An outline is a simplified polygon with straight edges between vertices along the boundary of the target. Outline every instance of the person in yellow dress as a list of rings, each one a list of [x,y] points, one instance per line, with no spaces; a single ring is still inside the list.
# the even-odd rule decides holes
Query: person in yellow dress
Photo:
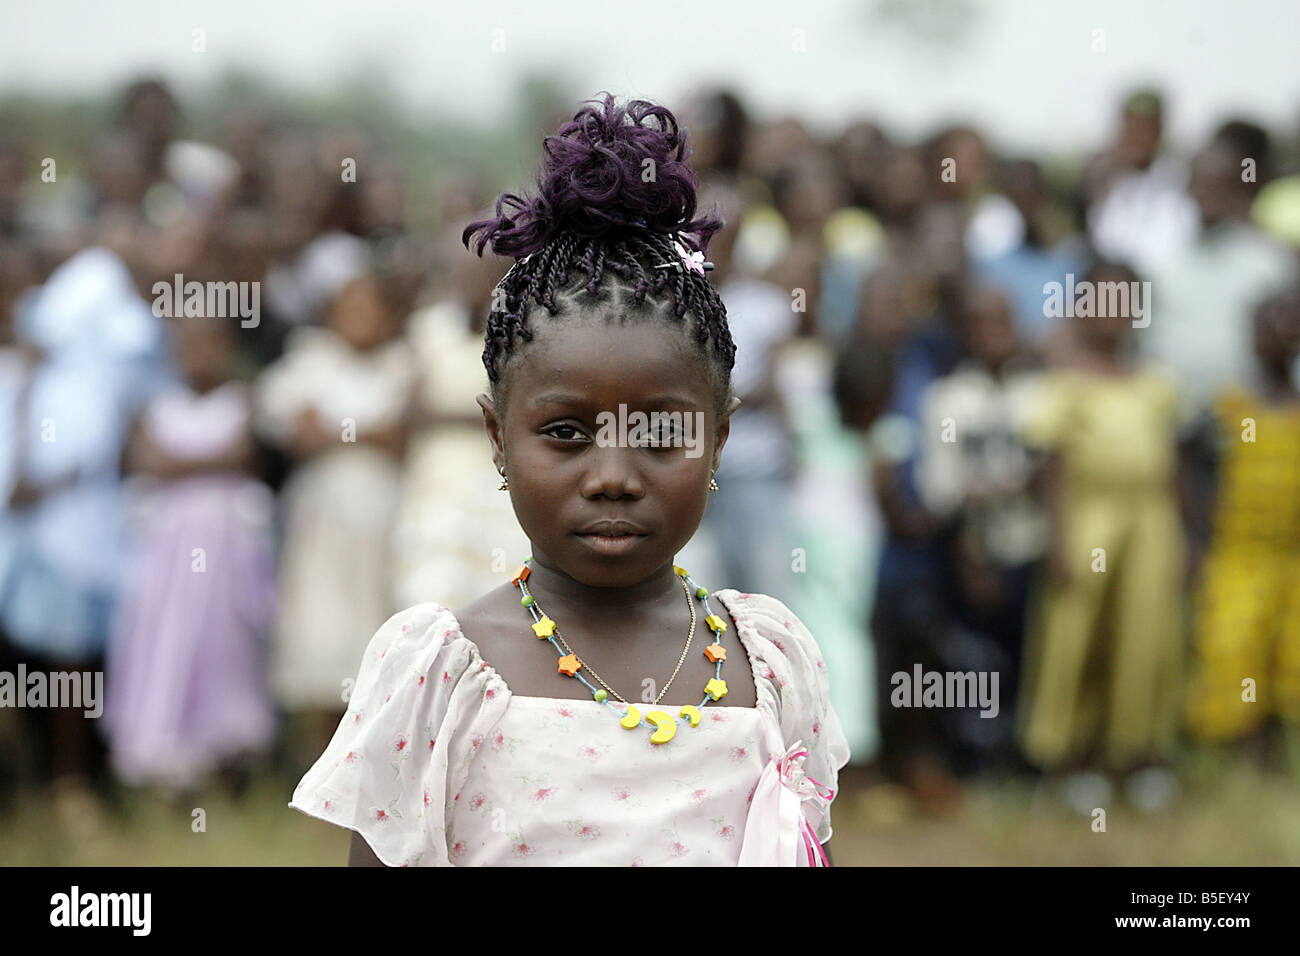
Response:
[[[1271,717],[1293,724],[1300,722],[1300,396],[1291,380],[1291,368],[1300,350],[1300,295],[1293,291],[1268,298],[1254,314],[1254,344],[1261,374],[1256,389],[1233,388],[1218,395],[1213,413],[1220,447],[1220,475],[1211,542],[1201,570],[1197,595],[1193,677],[1187,702],[1188,729],[1206,743],[1240,740],[1263,730]]]
[[[1104,805],[1111,792],[1109,776],[1125,775],[1129,798],[1139,806],[1158,806],[1173,798],[1178,783],[1166,766],[1177,734],[1182,655],[1181,600],[1185,550],[1177,484],[1178,395],[1174,384],[1157,370],[1133,363],[1127,349],[1133,303],[1097,294],[1095,314],[1073,319],[1072,347],[1062,365],[1044,373],[1043,390],[1026,426],[1026,441],[1048,454],[1042,478],[1051,529],[1047,573],[1028,635],[1020,734],[1026,759],[1050,774],[1066,773],[1067,798],[1080,812]],[[1105,283],[1139,281],[1128,267],[1100,262],[1084,278],[1095,290]]]

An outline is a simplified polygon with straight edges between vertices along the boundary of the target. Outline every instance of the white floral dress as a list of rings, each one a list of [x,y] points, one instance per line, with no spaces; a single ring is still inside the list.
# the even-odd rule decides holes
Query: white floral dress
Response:
[[[815,640],[784,604],[766,595],[724,590],[713,594],[736,623],[722,638],[731,653],[722,675],[749,659],[758,693],[756,708],[709,703],[697,728],[680,719],[672,741],[653,745],[647,729],[626,730],[610,707],[595,701],[516,696],[463,632],[450,609],[423,603],[392,616],[370,640],[347,712],[327,749],[299,783],[289,807],[360,833],[383,863],[390,865],[724,865],[819,865],[820,845],[831,838],[830,811],[838,772],[849,760],[849,749],[828,695],[825,666]],[[675,717],[688,698],[659,705]]]

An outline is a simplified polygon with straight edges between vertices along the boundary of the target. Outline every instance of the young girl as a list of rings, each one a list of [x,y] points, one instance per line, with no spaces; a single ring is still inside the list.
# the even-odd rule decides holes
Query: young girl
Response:
[[[460,606],[508,579],[514,565],[528,547],[506,497],[496,490],[499,481],[483,431],[481,411],[472,399],[488,385],[481,359],[484,327],[495,285],[504,270],[492,256],[485,260],[466,255],[460,241],[460,225],[446,238],[457,259],[445,282],[438,282],[439,299],[410,316],[407,336],[418,359],[421,375],[419,416],[407,458],[393,544],[393,584],[397,608],[419,603],[434,592],[449,606]]]
[[[1153,369],[1134,364],[1124,349],[1131,315],[1099,290],[1096,316],[1075,318],[1077,344],[1070,365],[1046,373],[1041,397],[1025,430],[1028,443],[1048,454],[1044,480],[1049,526],[1048,575],[1036,628],[1032,628],[1026,656],[1026,692],[1021,710],[1024,751],[1031,762],[1049,771],[1075,771],[1067,781],[1067,799],[1082,813],[1104,805],[1112,788],[1101,771],[1126,776],[1127,794],[1136,805],[1151,808],[1171,800],[1176,784],[1166,766],[1176,734],[1181,660],[1181,608],[1184,548],[1177,479],[1177,392],[1169,380]],[[1135,283],[1138,279],[1128,267],[1102,263],[1093,267],[1083,280],[1101,291],[1114,282]]]
[[[1200,575],[1193,675],[1187,705],[1190,728],[1201,740],[1238,742],[1260,733],[1275,718],[1293,726],[1300,722],[1300,396],[1290,380],[1290,369],[1300,349],[1300,295],[1292,292],[1269,297],[1254,314],[1255,349],[1261,373],[1255,390],[1236,387],[1223,391],[1215,400],[1214,417],[1221,453],[1219,486],[1214,517],[1214,533]]]
[[[1021,438],[1022,424],[1035,407],[1033,399],[1037,376],[1031,358],[1016,335],[1010,299],[995,287],[975,283],[962,294],[958,316],[967,356],[952,372],[931,384],[922,394],[917,479],[920,501],[934,519],[947,524],[945,564],[950,577],[956,635],[948,655],[952,669],[998,672],[998,714],[956,707],[951,714],[958,756],[969,769],[991,769],[1014,754],[1014,715],[1029,585],[1047,542],[1044,515],[1030,488],[1036,462]]]
[[[122,552],[119,528],[120,459],[129,424],[161,376],[162,325],[141,297],[127,263],[106,248],[92,246],[65,262],[16,311],[19,339],[40,357],[25,375],[10,419],[0,424],[0,434],[13,443],[9,477],[0,586],[0,625],[27,671],[100,673],[120,581]],[[84,835],[99,830],[98,801],[90,787],[102,755],[96,721],[83,707],[61,706],[23,710],[40,734],[41,775],[50,777],[55,811],[61,823]]]
[[[695,218],[695,177],[683,163],[686,139],[669,110],[640,100],[618,107],[608,93],[547,140],[537,199],[502,196],[496,218],[471,224],[464,235],[519,259],[500,284],[489,318],[484,356],[492,393],[478,397],[495,461],[531,549],[511,581],[456,611],[432,602],[401,611],[378,629],[365,654],[350,706],[327,750],[301,781],[289,806],[355,831],[352,862],[408,865],[821,865],[838,770],[849,758],[816,642],[783,603],[767,595],[707,590],[673,562],[699,525],[728,433],[734,351],[721,301],[704,275],[702,249],[683,252],[684,234],[697,233],[703,247],[721,224],[715,217]],[[622,441],[606,425],[621,413],[682,412],[682,422]]]
[[[349,686],[362,659],[366,632],[391,612],[388,565],[389,545],[400,486],[400,467],[416,382],[415,362],[377,277],[360,249],[356,256],[341,256],[329,274],[323,327],[306,326],[293,330],[282,358],[263,372],[257,389],[260,421],[265,437],[287,449],[299,463],[284,489],[285,534],[279,581],[279,601],[270,671],[273,692],[287,711],[307,717],[313,738],[313,752],[324,746],[344,710]]]
[[[182,382],[152,400],[132,432],[127,451],[128,466],[136,473],[130,507],[134,545],[115,631],[108,653],[106,723],[114,769],[123,780],[180,788],[194,785],[209,770],[230,766],[269,747],[275,726],[265,687],[263,649],[273,609],[272,497],[268,488],[251,477],[255,457],[251,428],[251,398],[247,386],[231,378],[235,342],[230,320],[205,317],[178,318],[174,338]]]

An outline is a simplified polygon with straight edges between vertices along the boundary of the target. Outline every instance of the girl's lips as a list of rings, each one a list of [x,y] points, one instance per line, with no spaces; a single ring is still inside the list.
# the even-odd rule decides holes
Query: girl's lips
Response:
[[[627,534],[615,536],[595,534],[579,534],[578,537],[599,553],[608,556],[618,556],[626,553],[638,545],[647,536],[640,534]]]

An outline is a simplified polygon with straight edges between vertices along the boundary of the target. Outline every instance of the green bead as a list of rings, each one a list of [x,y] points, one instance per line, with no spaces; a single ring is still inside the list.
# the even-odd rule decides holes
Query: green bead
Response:
[[[532,607],[535,602],[533,595],[525,594],[521,599],[521,603],[525,608]]]
[[[696,591],[696,598],[702,599],[707,597],[709,593],[707,589],[703,587],[699,587]]]
[[[606,701],[608,696],[607,692],[604,688],[595,690],[593,695],[595,700],[602,703]]]

